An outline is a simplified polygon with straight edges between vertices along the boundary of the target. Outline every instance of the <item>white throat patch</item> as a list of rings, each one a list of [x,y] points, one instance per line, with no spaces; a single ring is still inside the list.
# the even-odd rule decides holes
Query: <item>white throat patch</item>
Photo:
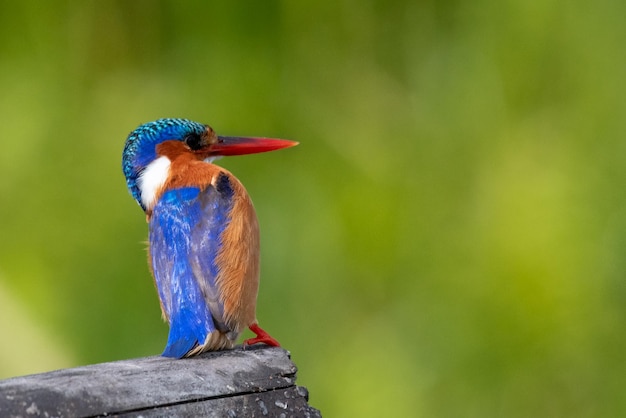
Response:
[[[153,161],[146,167],[138,178],[137,183],[141,193],[141,200],[144,206],[148,209],[152,209],[155,203],[156,195],[157,191],[163,186],[169,175],[169,171],[171,162],[167,157],[161,156]]]

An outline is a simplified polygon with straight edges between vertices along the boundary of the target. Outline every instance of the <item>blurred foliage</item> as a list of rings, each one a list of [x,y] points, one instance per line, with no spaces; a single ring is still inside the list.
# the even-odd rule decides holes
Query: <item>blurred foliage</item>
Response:
[[[300,369],[298,382],[311,390],[311,403],[329,416],[434,416],[441,417],[618,416],[626,414],[626,334],[626,100],[626,25],[622,24],[626,3],[615,0],[581,1],[354,1],[320,2],[80,1],[0,2],[0,196],[0,303],[0,377],[160,353],[167,338],[143,251],[147,230],[143,215],[126,191],[120,165],[124,137],[139,124],[160,117],[185,117],[209,123],[220,133],[284,137],[301,141],[300,147],[279,153],[220,160],[244,182],[257,205],[262,229],[262,280],[258,312],[261,323],[289,349]]]

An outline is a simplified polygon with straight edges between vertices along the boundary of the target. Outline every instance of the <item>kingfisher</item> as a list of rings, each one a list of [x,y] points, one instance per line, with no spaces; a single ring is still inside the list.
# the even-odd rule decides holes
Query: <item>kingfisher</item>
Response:
[[[203,352],[232,348],[247,326],[256,336],[243,342],[243,346],[261,343],[271,346],[279,346],[278,342],[259,326],[256,316],[256,304],[259,282],[259,229],[257,217],[250,197],[241,182],[227,170],[212,163],[219,157],[265,152],[295,146],[298,142],[271,138],[218,136],[210,126],[186,119],[166,118],[143,124],[130,133],[125,142],[122,159],[122,166],[129,192],[145,213],[149,227],[148,258],[158,294],[163,318],[169,323],[169,336],[162,356],[176,358],[189,357]]]

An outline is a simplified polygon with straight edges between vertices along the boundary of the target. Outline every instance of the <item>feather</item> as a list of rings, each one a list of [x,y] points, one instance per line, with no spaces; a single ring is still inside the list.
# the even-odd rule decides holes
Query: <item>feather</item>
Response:
[[[215,260],[219,247],[219,235],[228,222],[229,201],[222,199],[213,187],[209,186],[202,191],[194,186],[169,190],[164,193],[155,206],[150,221],[150,250],[155,280],[166,318],[170,324],[170,331],[164,356],[181,358],[197,346],[204,344],[210,333],[218,330],[213,317],[221,318],[223,309],[215,282],[217,271]],[[198,266],[202,267],[204,282],[202,287],[197,279]],[[207,202],[218,202],[211,207]],[[223,323],[218,320],[219,326],[223,329]],[[203,238],[198,241],[198,235]]]

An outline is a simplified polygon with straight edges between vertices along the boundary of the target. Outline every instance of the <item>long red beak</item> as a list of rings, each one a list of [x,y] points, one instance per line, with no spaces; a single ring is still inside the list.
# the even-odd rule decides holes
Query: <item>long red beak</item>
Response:
[[[265,152],[296,146],[298,142],[289,140],[269,138],[249,137],[240,137],[218,136],[218,142],[210,146],[210,154],[216,156],[226,156],[241,155]]]

